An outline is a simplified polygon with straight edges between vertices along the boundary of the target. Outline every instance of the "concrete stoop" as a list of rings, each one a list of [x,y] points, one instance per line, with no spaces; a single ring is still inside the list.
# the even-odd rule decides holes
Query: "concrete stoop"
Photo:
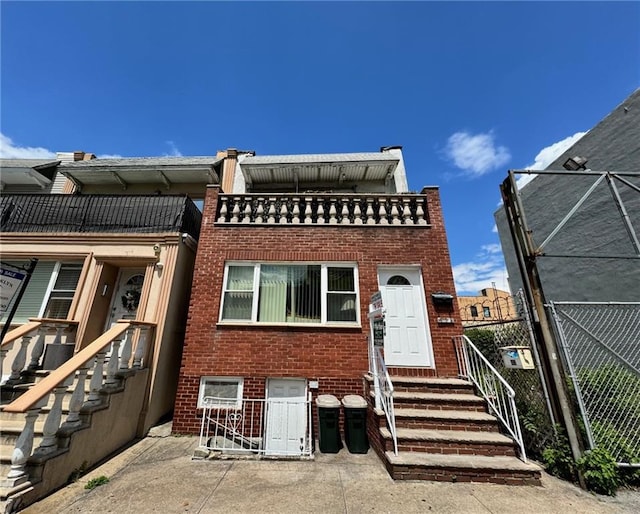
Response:
[[[486,401],[477,396],[471,383],[458,379],[425,378],[417,377],[392,377],[398,451],[398,455],[394,454],[393,440],[383,412],[375,409],[373,382],[371,376],[364,376],[369,391],[368,400],[370,407],[368,432],[372,447],[383,461],[389,474],[396,480],[419,480],[457,482],[486,482],[510,485],[540,485],[542,468],[532,463],[525,463],[517,457],[517,446],[513,439],[500,433],[498,418],[488,413]]]
[[[0,407],[0,514],[9,514],[22,509],[68,483],[73,474],[82,472],[126,445],[137,436],[138,420],[142,407],[148,371],[147,369],[122,377],[119,386],[105,388],[100,392],[101,404],[84,406],[80,412],[81,424],[67,428],[63,422],[56,434],[57,447],[48,453],[37,450],[43,436],[44,423],[54,401],[54,394],[50,395],[48,405],[42,409],[35,423],[33,447],[34,452],[27,462],[26,469],[28,476],[15,480],[3,480],[9,473],[15,444],[24,426],[24,415],[4,412]],[[62,403],[62,422],[66,419],[70,399],[75,383],[67,391]]]

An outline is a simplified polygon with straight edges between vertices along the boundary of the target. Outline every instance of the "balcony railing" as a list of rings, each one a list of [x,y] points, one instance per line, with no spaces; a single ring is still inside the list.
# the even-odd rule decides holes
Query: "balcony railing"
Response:
[[[429,222],[427,213],[426,196],[414,194],[379,195],[365,194],[360,195],[354,194],[287,194],[253,195],[220,195],[216,220],[218,224],[315,225],[369,226],[373,225],[408,226],[428,226]]]
[[[185,196],[163,195],[25,195],[3,195],[0,199],[0,232],[28,232],[53,233],[57,232],[90,233],[140,233],[173,232],[187,233],[198,240],[201,223],[201,214],[191,200]]]

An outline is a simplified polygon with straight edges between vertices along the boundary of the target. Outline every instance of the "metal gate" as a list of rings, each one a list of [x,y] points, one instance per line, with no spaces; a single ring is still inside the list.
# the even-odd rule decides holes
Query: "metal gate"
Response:
[[[620,465],[640,467],[640,303],[550,302],[548,305],[564,363],[571,379],[583,421],[588,442],[591,449],[597,447],[607,449]]]

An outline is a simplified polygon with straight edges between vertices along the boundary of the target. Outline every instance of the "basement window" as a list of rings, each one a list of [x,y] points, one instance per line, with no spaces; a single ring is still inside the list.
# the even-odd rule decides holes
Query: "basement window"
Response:
[[[210,407],[222,409],[240,409],[242,406],[243,378],[235,377],[201,377],[198,399],[198,408]]]

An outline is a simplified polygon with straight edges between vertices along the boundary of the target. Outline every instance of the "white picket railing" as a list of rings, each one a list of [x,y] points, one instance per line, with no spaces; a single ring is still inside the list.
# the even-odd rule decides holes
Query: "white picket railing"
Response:
[[[461,335],[453,338],[458,362],[460,376],[470,380],[476,387],[482,396],[488,403],[491,411],[500,421],[508,432],[519,446],[521,460],[527,462],[525,450],[515,402],[515,392],[506,381],[484,356],[467,336]]]
[[[311,393],[306,400],[295,400],[274,398],[266,399],[249,399],[243,398],[240,402],[236,399],[209,397],[205,397],[201,426],[199,447],[215,451],[275,456],[311,456],[313,444],[311,431],[312,409]]]
[[[394,455],[398,454],[396,425],[395,421],[394,402],[393,397],[394,387],[390,377],[380,348],[375,348],[374,359],[374,366],[373,370],[376,407],[383,410],[386,418],[388,428],[392,437],[394,448]]]

